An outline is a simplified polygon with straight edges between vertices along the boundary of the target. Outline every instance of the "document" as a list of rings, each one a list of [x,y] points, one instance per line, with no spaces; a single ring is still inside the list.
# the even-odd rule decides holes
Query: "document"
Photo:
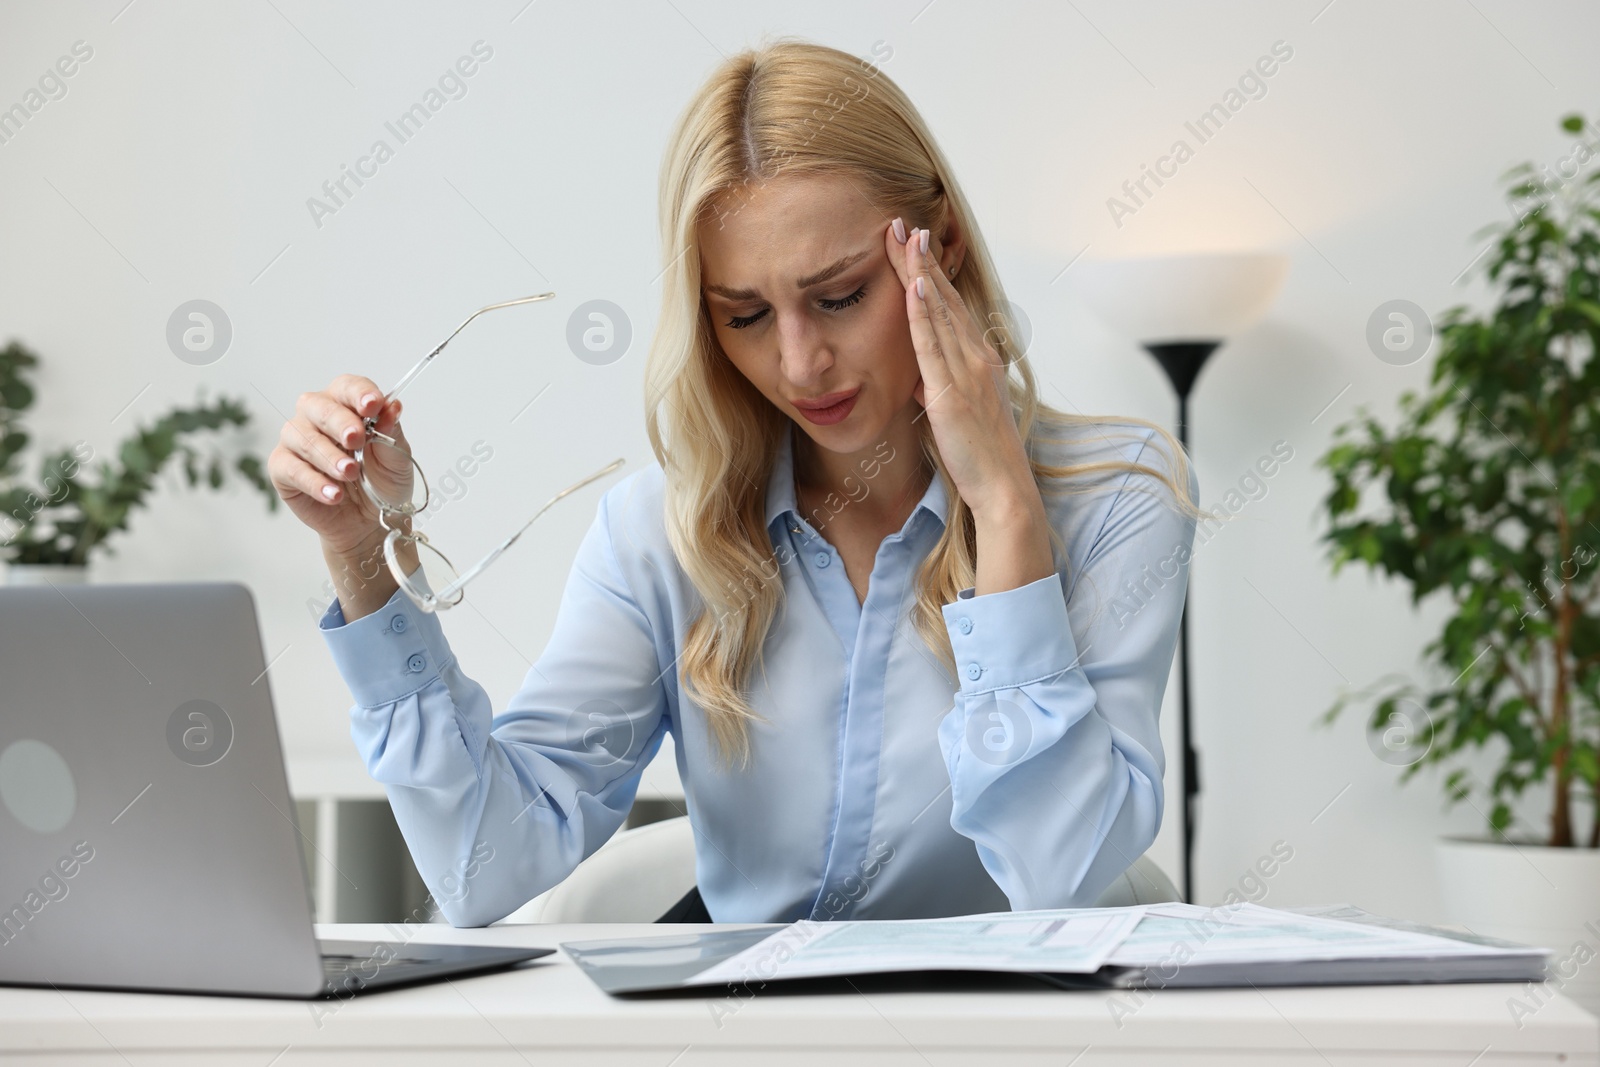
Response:
[[[1129,967],[1155,967],[1182,955],[1185,965],[1249,962],[1302,962],[1318,960],[1432,959],[1443,957],[1527,954],[1527,946],[1500,947],[1401,929],[1288,912],[1248,903],[1208,908],[1179,902],[1147,906],[1143,920],[1106,962]]]
[[[672,936],[563,943],[562,948],[607,993],[618,994],[729,984],[762,988],[785,979],[921,971],[1024,972],[1064,988],[1187,988],[1382,983],[1543,980],[1550,950],[1377,916],[1347,904],[1288,910],[1246,903],[1214,907],[1165,903],[1122,907],[999,912],[931,919],[812,921]]]
[[[1141,921],[1144,905],[1114,909],[1071,909],[923,920],[864,920],[841,922],[799,921],[695,976],[688,984],[694,985],[818,976],[928,970],[1095,973]]]

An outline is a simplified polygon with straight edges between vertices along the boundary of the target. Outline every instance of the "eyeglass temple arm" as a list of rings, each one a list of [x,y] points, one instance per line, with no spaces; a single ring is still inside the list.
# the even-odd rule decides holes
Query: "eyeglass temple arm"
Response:
[[[434,595],[441,600],[452,596],[508,549],[535,521],[560,500],[579,489],[615,471],[625,464],[625,459],[618,458],[606,466],[556,494],[548,501],[520,528],[482,560]]]
[[[493,310],[550,299],[557,295],[553,292],[546,292],[485,306],[472,313],[446,338],[405,374],[385,398],[385,406],[394,399],[446,346],[459,333],[478,316]]]

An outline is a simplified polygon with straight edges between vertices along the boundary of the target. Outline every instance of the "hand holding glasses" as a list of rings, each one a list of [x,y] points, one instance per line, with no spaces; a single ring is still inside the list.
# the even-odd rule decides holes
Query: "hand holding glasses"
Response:
[[[412,517],[424,511],[430,503],[429,484],[420,465],[400,440],[377,429],[377,416],[365,417],[366,441],[354,453],[364,491],[378,508],[380,525],[388,531],[383,544],[387,564],[399,587],[426,613],[444,610],[462,602],[465,585],[501,556],[540,516],[558,501],[586,485],[620,468],[626,460],[619,458],[553,496],[525,524],[462,575],[422,532],[411,529]],[[556,294],[548,292],[485,306],[466,318],[451,334],[406,373],[378,406],[381,412],[404,390],[462,329],[485,312],[551,299]],[[414,545],[421,564],[409,575],[399,556],[400,549]]]

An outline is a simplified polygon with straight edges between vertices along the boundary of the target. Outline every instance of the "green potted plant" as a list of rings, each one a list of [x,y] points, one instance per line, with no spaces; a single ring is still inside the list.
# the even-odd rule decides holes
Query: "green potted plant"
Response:
[[[30,442],[20,417],[34,403],[35,393],[29,378],[39,359],[15,340],[0,350],[0,559],[6,560],[9,583],[83,582],[91,552],[104,545],[113,533],[127,528],[132,511],[143,504],[158,475],[172,458],[180,456],[189,486],[204,482],[220,489],[231,469],[265,495],[269,510],[275,510],[279,499],[266,476],[263,462],[255,455],[213,445],[204,457],[191,441],[210,431],[248,425],[250,414],[239,402],[225,398],[173,410],[149,426],[138,428],[118,449],[116,464],[100,461],[94,482],[82,477],[95,452],[85,441],[44,455],[40,458],[37,483],[25,483],[20,474],[20,455]]]
[[[1402,392],[1398,425],[1388,430],[1365,411],[1335,431],[1333,445],[1318,461],[1333,477],[1323,508],[1333,571],[1350,562],[1409,584],[1414,605],[1430,598],[1447,600],[1450,615],[1423,653],[1437,680],[1428,686],[1390,676],[1340,699],[1322,718],[1330,724],[1349,701],[1375,699],[1368,724],[1379,757],[1404,768],[1400,780],[1470,749],[1488,749],[1495,772],[1484,782],[1459,762],[1442,780],[1450,804],[1470,803],[1484,815],[1486,835],[1442,838],[1436,849],[1443,901],[1457,920],[1476,930],[1555,948],[1552,967],[1559,976],[1579,940],[1600,955],[1600,617],[1600,212],[1594,205],[1600,166],[1566,181],[1549,180],[1525,164],[1506,175],[1509,199],[1529,210],[1482,233],[1495,237],[1484,265],[1495,299],[1486,312],[1454,307],[1441,318],[1437,361],[1425,392]],[[1514,804],[1533,785],[1549,800],[1549,820],[1527,825]],[[1600,1011],[1599,967],[1584,972],[1568,992]],[[1562,128],[1580,138],[1595,131],[1579,116],[1568,116]],[[1585,163],[1595,155],[1592,137],[1570,156]]]

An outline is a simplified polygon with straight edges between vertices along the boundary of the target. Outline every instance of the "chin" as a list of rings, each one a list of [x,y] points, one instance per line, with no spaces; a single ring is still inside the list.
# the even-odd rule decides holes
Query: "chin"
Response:
[[[844,422],[826,426],[820,426],[801,419],[795,422],[817,447],[834,453],[847,455],[871,448],[884,438],[888,420],[877,420],[871,421],[861,418],[862,413],[854,411]]]

